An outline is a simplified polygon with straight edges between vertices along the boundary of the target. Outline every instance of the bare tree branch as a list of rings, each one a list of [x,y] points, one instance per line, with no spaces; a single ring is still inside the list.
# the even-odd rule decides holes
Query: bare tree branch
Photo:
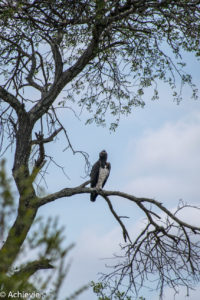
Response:
[[[154,214],[157,216],[153,211],[149,213],[142,203],[149,203],[157,207],[167,215],[174,221],[181,225],[182,226],[186,227],[194,231],[195,232],[200,232],[200,227],[194,226],[185,222],[181,220],[165,207],[164,207],[162,203],[150,198],[136,197],[132,195],[123,192],[117,191],[96,190],[98,194],[106,197],[111,196],[116,196],[124,198],[133,202],[139,206],[145,213],[152,224],[155,222],[150,215],[150,213]],[[65,197],[70,197],[76,194],[92,193],[94,189],[90,188],[88,188],[82,187],[89,183],[88,182],[88,181],[77,187],[71,188],[65,188],[57,192],[44,197],[39,199],[37,205],[37,207],[39,207],[56,200],[57,199]],[[162,228],[159,224],[159,229],[162,230]]]
[[[124,241],[126,242],[128,237],[129,242],[132,243],[127,230],[125,226],[118,215],[117,214],[113,208],[112,204],[108,197],[103,195],[103,197],[106,201],[108,204],[110,210],[113,215],[117,221],[120,225],[122,229]]]
[[[123,261],[113,266],[113,271],[103,277],[106,282],[113,278],[118,278],[118,284],[116,288],[125,280],[129,291],[133,286],[136,294],[144,284],[145,280],[159,273],[158,285],[157,288],[160,289],[161,297],[166,284],[175,289],[180,285],[192,288],[193,277],[199,280],[200,264],[200,246],[199,242],[200,232],[200,227],[192,225],[184,221],[177,216],[178,211],[193,206],[183,205],[179,205],[177,211],[173,213],[166,208],[163,204],[153,199],[137,197],[129,194],[117,191],[96,190],[96,192],[104,198],[108,205],[111,212],[120,225],[126,245],[121,249],[125,251],[124,257],[121,255],[117,258]],[[146,224],[143,230],[138,234],[133,242],[127,229],[120,219],[120,215],[113,209],[109,196],[116,197],[121,197],[135,203],[143,212],[147,218],[145,222]],[[42,198],[38,199],[35,203],[36,207],[39,207],[62,197],[70,197],[77,194],[89,194],[93,192],[93,189],[84,187],[89,183],[88,181],[77,187],[73,188],[66,188]],[[159,208],[161,212],[153,212],[154,208]],[[151,208],[147,208],[145,204],[151,204]]]
[[[35,122],[46,112],[52,104],[55,99],[66,85],[75,77],[81,72],[91,59],[95,57],[98,43],[98,38],[96,35],[89,44],[85,51],[84,52],[74,65],[60,75],[59,80],[56,81],[49,90],[44,96],[29,112],[32,120]]]
[[[47,138],[43,138],[41,141],[37,139],[36,140],[32,140],[31,143],[32,145],[36,144],[40,144],[42,141],[43,145],[44,143],[48,143],[53,141],[54,137],[56,137],[61,130],[63,130],[63,129],[61,126],[60,128],[56,130]]]
[[[11,107],[15,109],[16,113],[20,113],[19,112],[24,110],[24,108],[23,104],[20,103],[14,95],[13,95],[1,86],[0,87],[0,98],[2,99],[9,104],[10,104]]]

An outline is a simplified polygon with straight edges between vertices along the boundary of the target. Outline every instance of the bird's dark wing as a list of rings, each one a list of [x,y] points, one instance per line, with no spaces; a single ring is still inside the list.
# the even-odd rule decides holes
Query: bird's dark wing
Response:
[[[109,171],[102,185],[103,188],[105,184],[106,183],[110,173],[111,168],[111,164],[108,162],[106,163],[107,167],[107,168]]]
[[[90,176],[91,180],[91,187],[96,187],[96,185],[98,181],[99,171],[100,167],[100,163],[98,160],[93,166],[91,170]]]
[[[92,188],[96,187],[96,185],[98,181],[99,172],[100,166],[100,161],[97,161],[93,166],[90,174],[91,182],[91,187],[94,187]],[[90,195],[90,199],[93,203],[96,199],[96,198],[98,195],[94,190]]]

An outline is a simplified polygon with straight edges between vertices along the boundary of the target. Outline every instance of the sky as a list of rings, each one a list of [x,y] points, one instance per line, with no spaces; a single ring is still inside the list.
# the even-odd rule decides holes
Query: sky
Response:
[[[97,127],[96,125],[84,125],[88,113],[83,113],[78,121],[70,110],[64,110],[60,112],[60,117],[64,123],[72,143],[75,149],[86,151],[90,156],[90,161],[92,165],[98,158],[99,152],[104,149],[108,152],[108,160],[112,166],[110,176],[104,189],[124,191],[139,197],[153,198],[161,202],[172,211],[176,207],[180,199],[191,204],[199,205],[200,193],[199,180],[200,158],[199,152],[200,146],[200,101],[190,100],[190,90],[187,86],[183,91],[184,100],[178,105],[173,100],[169,88],[162,83],[159,83],[160,101],[147,101],[144,108],[135,108],[128,117],[123,117],[116,132],[109,133],[108,128]],[[38,214],[45,217],[58,215],[60,224],[65,227],[66,245],[75,242],[75,248],[70,252],[69,257],[71,268],[61,292],[60,299],[92,280],[97,281],[99,277],[98,273],[106,270],[105,265],[112,254],[120,251],[119,245],[122,241],[121,229],[111,214],[105,201],[99,196],[93,204],[89,199],[89,195],[81,195],[73,197],[60,199],[41,208]],[[54,156],[57,163],[64,167],[67,177],[63,174],[62,170],[51,164],[46,177],[47,184],[44,188],[46,193],[51,193],[63,188],[76,186],[87,180],[84,171],[84,159],[79,155],[73,156],[70,151],[62,151],[66,146],[63,135],[59,140],[48,146],[48,154]],[[121,215],[130,216],[126,224],[133,234],[140,228],[144,218],[144,214],[126,200],[112,197],[112,202],[117,212]],[[194,81],[199,88],[199,64],[191,56],[185,56],[188,63],[188,70],[192,73]],[[183,213],[182,218],[187,221],[200,226],[200,212],[195,213],[190,210]],[[199,300],[200,295],[200,287],[191,293],[189,297],[185,297],[186,293],[182,288],[175,299],[180,300],[186,299],[193,300]],[[95,300],[94,295],[90,290],[80,296],[80,300]],[[166,288],[164,300],[173,300],[173,292]],[[158,300],[156,293],[148,294],[143,293],[147,300]],[[144,96],[148,99],[148,90]]]

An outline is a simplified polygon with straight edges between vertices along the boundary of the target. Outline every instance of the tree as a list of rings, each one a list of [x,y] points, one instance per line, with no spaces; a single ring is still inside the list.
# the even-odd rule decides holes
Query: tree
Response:
[[[158,99],[158,92],[156,86],[158,80],[162,80],[171,86],[175,100],[180,101],[181,97],[176,85],[180,80],[180,86],[186,83],[192,87],[192,96],[196,98],[196,88],[192,83],[191,76],[184,72],[184,63],[181,59],[181,51],[192,51],[199,56],[199,41],[200,33],[198,28],[200,13],[199,1],[137,0],[106,1],[102,0],[63,1],[23,0],[16,1],[2,0],[0,4],[0,65],[1,83],[0,87],[1,133],[1,149],[2,156],[11,145],[15,146],[12,174],[19,194],[16,218],[0,251],[0,273],[7,277],[33,224],[40,207],[58,199],[84,193],[91,193],[92,189],[87,187],[88,181],[74,188],[66,188],[46,196],[42,196],[37,193],[34,183],[49,158],[44,147],[63,131],[69,147],[73,153],[81,152],[89,169],[88,153],[74,150],[66,130],[59,119],[57,111],[68,107],[76,113],[77,105],[91,112],[91,117],[86,123],[95,122],[104,126],[107,112],[115,117],[109,128],[115,130],[119,122],[120,115],[130,113],[133,106],[144,106],[142,96],[146,87],[153,87],[152,99]],[[158,274],[158,287],[162,293],[166,284],[175,289],[179,284],[189,288],[195,280],[199,280],[200,260],[198,239],[200,232],[200,228],[187,224],[178,218],[177,212],[188,206],[180,205],[174,214],[165,208],[162,203],[149,198],[139,198],[117,191],[98,191],[105,200],[111,212],[121,227],[126,244],[125,249],[125,260],[117,266],[107,278],[116,276],[117,288],[125,279],[128,291],[134,289],[136,293],[144,285],[144,280],[153,274]],[[131,201],[143,211],[147,218],[146,226],[135,241],[131,240],[121,217],[115,212],[109,196],[119,196]],[[165,214],[165,218],[161,218],[154,210],[155,207]],[[62,99],[58,99],[58,95],[63,95]],[[39,265],[38,270],[44,267]]]
[[[0,297],[5,298],[4,297],[21,299],[28,298],[23,294],[27,293],[31,299],[45,297],[45,299],[58,299],[60,288],[69,270],[70,263],[66,261],[66,257],[71,249],[74,247],[74,243],[66,247],[62,246],[64,237],[63,232],[63,228],[59,228],[58,222],[58,218],[49,218],[46,222],[42,217],[37,217],[32,225],[32,232],[28,237],[20,250],[17,261],[9,270],[9,274],[8,276],[3,273],[0,276]],[[0,166],[0,203],[1,207],[0,214],[1,233],[0,238],[2,244],[4,244],[10,225],[10,220],[16,215],[16,210],[15,203],[11,186],[11,182],[7,177],[5,169],[5,161],[3,159]],[[70,297],[66,298],[68,300],[74,299],[89,287],[86,284],[74,292]],[[54,271],[48,273],[48,276],[43,276],[46,274],[41,274],[41,276],[33,277],[38,270],[43,270]],[[37,257],[39,259],[25,262],[27,256]],[[17,240],[17,235],[13,240],[13,248]]]

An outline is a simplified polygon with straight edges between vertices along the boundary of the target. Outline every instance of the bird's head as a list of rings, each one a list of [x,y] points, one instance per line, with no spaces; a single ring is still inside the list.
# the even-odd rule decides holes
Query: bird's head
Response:
[[[107,158],[107,152],[104,150],[102,150],[99,154],[100,161],[101,160],[105,160],[106,162]]]

